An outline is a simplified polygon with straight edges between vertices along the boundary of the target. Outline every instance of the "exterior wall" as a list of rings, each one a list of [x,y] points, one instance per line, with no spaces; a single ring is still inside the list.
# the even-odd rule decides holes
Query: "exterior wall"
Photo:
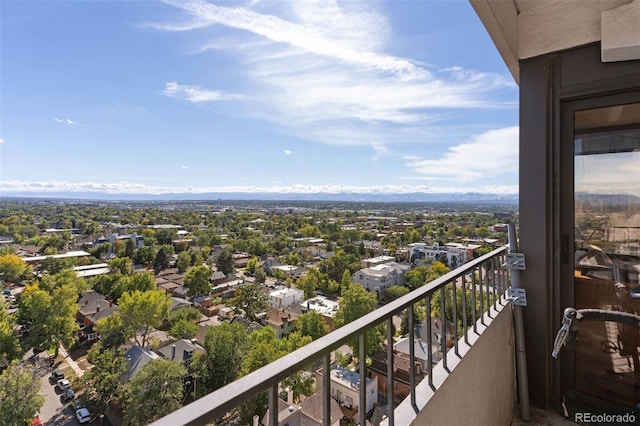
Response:
[[[443,254],[447,256],[447,261],[450,267],[458,267],[467,262],[467,252],[466,250],[453,247],[434,245],[432,246],[424,244],[414,243],[409,245],[409,259],[420,256],[419,259],[436,260]],[[415,259],[412,263],[417,263]]]
[[[515,348],[511,307],[507,305],[492,320],[485,316],[486,328],[479,324],[480,337],[470,333],[471,348],[460,341],[461,360],[455,356],[452,349],[448,358],[448,366],[452,373],[447,374],[441,363],[433,369],[433,381],[438,390],[434,393],[431,389],[427,380],[423,380],[416,388],[417,415],[409,399],[402,402],[396,411],[395,424],[410,425],[485,425],[489,426],[510,424],[515,404],[515,364],[514,360]]]
[[[596,43],[562,52],[520,61],[520,195],[520,251],[526,255],[527,269],[521,273],[522,286],[527,290],[528,307],[523,310],[526,341],[528,372],[531,404],[542,407],[550,407],[559,398],[561,382],[571,382],[570,368],[562,368],[558,362],[552,363],[550,355],[555,333],[560,323],[563,308],[573,304],[573,200],[573,176],[566,176],[573,171],[573,129],[566,129],[573,124],[573,112],[568,109],[571,103],[582,102],[585,109],[589,107],[588,103],[597,97],[619,95],[640,89],[640,61],[629,61],[613,63],[601,63],[600,43]]]
[[[286,288],[288,289],[272,291],[269,295],[269,303],[272,308],[277,309],[282,309],[288,306],[295,304],[301,303],[304,299],[304,291],[299,289],[291,288]]]

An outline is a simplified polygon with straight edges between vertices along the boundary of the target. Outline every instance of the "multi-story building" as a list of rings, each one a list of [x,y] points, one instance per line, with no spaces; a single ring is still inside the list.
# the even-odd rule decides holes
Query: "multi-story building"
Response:
[[[411,267],[393,262],[382,263],[372,267],[362,269],[356,272],[352,276],[352,282],[363,287],[369,291],[378,293],[378,297],[384,297],[388,288],[395,285],[402,285],[404,282],[404,273]]]
[[[270,306],[274,309],[283,309],[294,304],[300,304],[304,299],[304,291],[296,288],[284,288],[271,291],[268,296],[268,302]]]
[[[434,244],[430,245],[422,243],[413,243],[408,244],[409,250],[409,259],[412,264],[418,264],[425,261],[429,262],[438,260],[444,257],[447,261],[447,265],[452,269],[453,269],[467,262],[471,257],[468,256],[468,249],[464,247]]]

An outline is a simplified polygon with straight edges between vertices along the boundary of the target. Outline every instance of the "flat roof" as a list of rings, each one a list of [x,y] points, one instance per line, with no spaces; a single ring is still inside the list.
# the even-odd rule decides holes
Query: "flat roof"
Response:
[[[64,258],[79,257],[90,256],[90,253],[83,251],[68,251],[70,252],[60,254],[40,256],[22,257],[22,260],[28,263],[41,261],[47,258]]]

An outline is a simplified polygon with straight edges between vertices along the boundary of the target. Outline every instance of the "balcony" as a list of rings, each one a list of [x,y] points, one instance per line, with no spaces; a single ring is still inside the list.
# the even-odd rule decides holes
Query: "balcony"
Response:
[[[399,403],[396,393],[393,344],[386,344],[387,369],[384,390],[374,403],[374,411],[357,410],[353,424],[409,425],[414,424],[510,424],[516,402],[515,377],[515,345],[512,309],[504,295],[510,284],[510,270],[505,267],[508,248],[502,247],[468,263],[355,321],[213,392],[153,423],[157,426],[220,424],[236,424],[229,412],[263,392],[268,392],[269,410],[265,418],[254,417],[254,424],[262,423],[272,425],[280,424],[287,413],[279,409],[280,382],[296,372],[315,366],[313,371],[331,371],[331,353],[341,346],[355,339],[359,342],[358,369],[359,377],[370,377],[365,354],[367,332],[379,325],[386,326],[386,342],[394,342],[393,318],[407,311],[409,341],[417,341],[414,312],[417,303],[425,301],[426,319],[432,318],[432,298],[439,301],[439,311],[446,314],[440,324],[452,324],[450,337],[434,338],[433,321],[425,320],[421,341],[427,348],[424,369],[420,368],[416,345],[409,345],[408,373],[403,378],[407,385],[407,397]],[[331,413],[332,406],[330,374],[318,375],[317,386],[321,409],[315,420],[324,425],[332,424]],[[354,407],[371,407],[369,386],[358,386]]]

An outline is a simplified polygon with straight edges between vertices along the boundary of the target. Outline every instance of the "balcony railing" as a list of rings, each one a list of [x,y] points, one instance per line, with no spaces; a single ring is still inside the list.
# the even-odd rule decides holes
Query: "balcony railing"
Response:
[[[426,307],[427,348],[432,348],[431,311],[431,300],[440,293],[440,310],[446,318],[442,318],[442,324],[453,323],[452,342],[448,344],[444,329],[440,345],[441,359],[438,364],[448,375],[450,357],[462,358],[458,344],[470,345],[476,338],[470,338],[472,332],[477,335],[485,320],[506,304],[504,294],[510,282],[510,270],[505,267],[508,250],[506,246],[473,260],[433,281],[382,307],[235,381],[154,422],[153,426],[198,425],[208,424],[224,417],[227,413],[266,390],[269,396],[268,425],[278,425],[278,397],[279,383],[288,377],[316,362],[321,361],[324,373],[330,371],[330,358],[332,351],[357,338],[359,342],[358,364],[360,377],[366,377],[366,333],[379,324],[386,324],[387,384],[387,425],[395,425],[394,401],[393,317],[406,311],[408,319],[408,336],[411,342],[415,341],[414,306],[424,300]],[[330,374],[322,374],[323,425],[330,425]],[[409,373],[411,406],[416,407],[415,345],[409,344],[410,352]],[[438,381],[434,384],[432,349],[429,349],[426,370],[426,379],[432,391],[437,392]],[[367,407],[366,386],[359,386],[359,407]],[[358,412],[359,424],[365,425],[367,411],[361,408]],[[452,307],[450,315],[446,315],[446,299],[450,297]],[[458,311],[466,314],[458,321]]]

